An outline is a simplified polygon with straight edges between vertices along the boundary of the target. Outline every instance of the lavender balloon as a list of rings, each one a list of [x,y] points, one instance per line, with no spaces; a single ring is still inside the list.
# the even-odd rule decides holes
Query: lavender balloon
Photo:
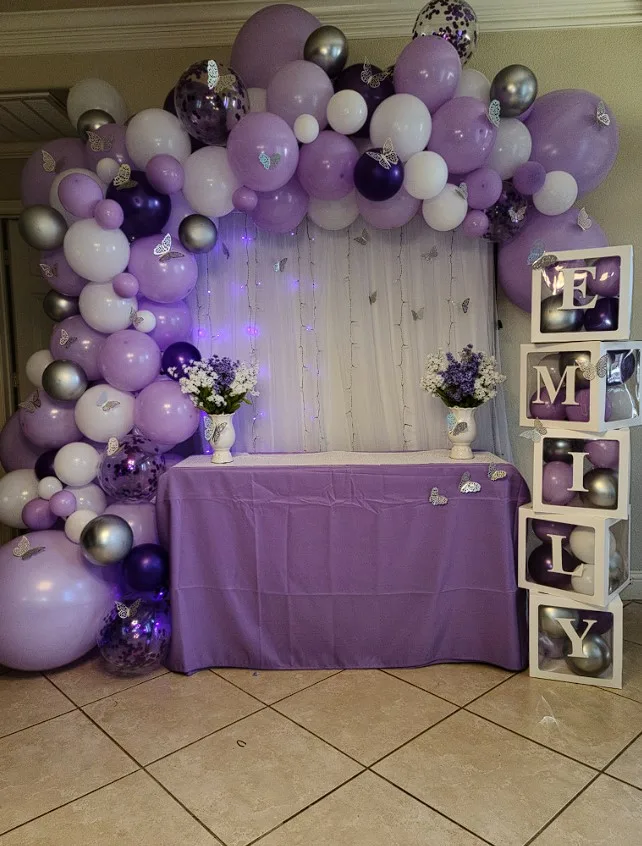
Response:
[[[354,189],[354,168],[360,156],[353,142],[346,136],[333,131],[322,131],[312,143],[303,146],[300,153],[297,175],[302,187],[310,196],[324,200],[335,200],[343,198]]]
[[[191,253],[176,249],[171,246],[165,251],[160,236],[142,238],[134,242],[131,249],[128,271],[138,279],[141,293],[144,297],[163,303],[171,303],[184,298],[190,293],[196,284],[198,273],[198,268],[195,257]]]
[[[292,129],[282,118],[268,112],[248,114],[231,132],[228,141],[227,150],[230,167],[243,186],[262,192],[278,189],[284,185],[294,176],[299,160],[299,148]]]
[[[72,270],[65,258],[63,247],[54,250],[41,253],[39,266],[41,274],[52,289],[67,296],[78,296],[88,281]]]
[[[499,243],[511,240],[523,229],[527,222],[528,202],[526,198],[518,192],[510,182],[506,181],[503,185],[499,198],[492,206],[485,210],[489,220],[489,229],[485,236],[487,240]]]
[[[126,127],[114,123],[104,125],[95,131],[88,139],[86,147],[86,154],[89,167],[95,171],[98,164],[103,158],[111,158],[119,164],[132,163],[127,151],[125,141]]]
[[[207,145],[223,144],[234,127],[249,110],[249,101],[246,89],[242,81],[232,69],[216,63],[213,59],[206,59],[191,65],[181,76],[174,90],[174,103],[176,115],[187,132],[193,137]]]
[[[163,444],[177,444],[194,435],[198,428],[200,420],[200,414],[187,395],[183,394],[179,384],[171,380],[161,380],[147,386],[137,396],[135,402],[135,425],[145,437]]]
[[[163,233],[167,233],[171,234],[174,240],[178,240],[178,231],[181,223],[184,218],[193,214],[194,211],[190,204],[186,201],[182,192],[177,192],[170,197],[171,207],[170,215],[163,229]]]
[[[476,237],[483,237],[488,231],[490,224],[489,217],[483,211],[477,210],[472,210],[467,213],[462,225],[462,230],[466,236],[473,238]]]
[[[545,464],[542,471],[542,498],[545,503],[557,505],[566,505],[572,500],[575,494],[571,489],[573,482],[573,472],[572,467],[564,462],[554,461]]]
[[[162,358],[162,370],[173,379],[178,380],[184,376],[185,372],[184,368],[192,363],[200,361],[202,357],[200,352],[193,344],[183,341],[171,344],[163,353]]]
[[[23,433],[19,420],[19,412],[14,412],[8,419],[5,424],[0,430],[0,463],[6,473],[19,469],[35,469],[39,458],[42,452],[42,448],[38,447],[29,441]]]
[[[65,319],[54,327],[50,343],[50,351],[54,359],[63,359],[72,361],[81,366],[90,381],[99,380],[101,373],[98,362],[98,355],[107,336],[98,332],[87,325],[81,316],[77,315]]]
[[[562,404],[563,392],[559,393],[554,400],[551,401],[547,389],[542,389],[539,396],[539,402],[536,392],[531,396],[529,408],[530,417],[534,419],[547,420],[567,420],[567,407]]]
[[[116,201],[122,208],[124,219],[121,229],[130,241],[160,233],[170,217],[171,205],[169,198],[152,187],[144,172],[140,171],[132,171],[130,184],[116,187],[112,182],[107,189],[107,198]]]
[[[155,341],[148,334],[129,329],[116,332],[107,338],[99,354],[99,364],[103,378],[112,386],[121,390],[133,392],[138,391],[153,381],[160,372],[161,360],[161,352]]]
[[[96,643],[103,658],[111,670],[126,675],[134,675],[148,672],[161,666],[167,655],[171,636],[171,627],[169,604],[166,600],[155,602],[133,598],[122,600],[128,611],[122,617],[115,606],[104,619]]]
[[[54,494],[49,501],[49,505],[52,513],[57,517],[66,518],[76,511],[77,507],[77,501],[73,492],[69,490],[62,490]]]
[[[383,100],[395,93],[392,75],[389,71],[383,72],[379,67],[366,63],[352,65],[344,69],[335,81],[335,91],[353,90],[360,94],[366,101],[368,116],[364,125],[354,134],[358,137],[368,138],[371,118],[374,112]]]
[[[22,170],[21,177],[21,196],[22,202],[25,207],[38,204],[49,205],[49,196],[52,185],[59,173],[74,168],[87,168],[87,159],[84,144],[79,138],[63,138],[47,142],[32,153]]]
[[[76,425],[74,414],[74,403],[60,402],[52,399],[43,390],[35,392],[20,410],[19,415],[20,424],[23,433],[28,440],[40,447],[45,448],[59,447],[72,442],[82,440],[82,434]]]
[[[402,187],[391,199],[379,202],[370,200],[357,193],[357,205],[362,218],[372,227],[378,229],[391,229],[405,225],[418,213],[422,201],[413,197]]]
[[[310,199],[295,176],[284,187],[268,192],[261,192],[258,196],[258,203],[251,215],[252,220],[262,230],[281,234],[295,230],[305,217]]]
[[[480,210],[484,210],[495,204],[499,199],[501,195],[503,186],[501,178],[498,172],[491,168],[487,167],[483,167],[466,174],[463,178],[468,190],[468,204],[471,209]]]
[[[615,440],[603,439],[598,440],[591,440],[584,442],[584,449],[588,454],[588,459],[595,467],[602,468],[607,468],[617,470],[619,465],[619,442]]]
[[[104,229],[113,230],[121,227],[124,221],[124,213],[121,206],[115,200],[103,199],[98,202],[94,209],[94,220]]]
[[[246,213],[252,212],[256,207],[258,203],[258,194],[253,190],[244,186],[242,186],[234,191],[233,198],[234,208],[239,211]]]
[[[131,434],[121,440],[118,450],[111,456],[104,452],[98,471],[98,482],[107,495],[119,502],[130,503],[150,501],[155,496],[160,477],[165,471],[165,463],[162,455],[153,455],[142,451],[139,441],[139,436]]]
[[[104,513],[120,516],[127,522],[132,530],[134,538],[134,547],[143,544],[158,544],[158,537],[155,504],[147,502],[137,502],[133,503],[115,503],[107,507]],[[169,469],[170,463],[166,454],[164,458],[166,469]]]
[[[130,273],[123,272],[119,274],[112,279],[112,286],[116,295],[125,298],[133,297],[137,295],[140,287],[137,279]]]
[[[58,186],[58,199],[66,211],[78,218],[87,218],[92,216],[97,205],[103,198],[103,193],[101,187],[96,181],[86,174],[74,172],[69,174],[63,178]]]
[[[404,177],[404,168],[401,160],[394,164],[390,163],[388,167],[383,165],[384,152],[383,148],[377,148],[364,152],[359,158],[354,171],[354,178],[355,186],[360,194],[367,199],[376,202],[380,202],[391,199],[402,188]]]
[[[56,520],[56,516],[52,513],[49,501],[41,498],[36,498],[26,503],[22,511],[22,522],[31,530],[43,530],[50,529],[54,524]]]
[[[272,78],[267,88],[267,107],[268,111],[282,118],[292,128],[296,118],[303,114],[314,115],[321,129],[327,125],[326,111],[328,103],[334,92],[333,86],[327,74],[317,65],[309,61],[298,60],[289,63],[280,68]]]
[[[578,405],[568,405],[566,413],[568,420],[579,422],[588,422],[590,418],[590,396],[591,392],[590,388],[582,388],[576,392],[575,398]],[[612,406],[608,391],[607,390],[605,398],[605,418],[607,421],[611,418],[612,412]]]
[[[512,178],[514,188],[520,193],[526,196],[530,196],[538,191],[543,187],[546,176],[546,170],[539,162],[529,161],[518,166]]]
[[[496,140],[497,130],[488,118],[486,105],[480,100],[470,97],[459,97],[445,103],[434,113],[432,121],[432,131],[427,149],[438,153],[444,158],[451,174],[464,174],[483,166],[491,153]]]
[[[190,311],[186,303],[182,300],[171,303],[159,303],[143,298],[138,298],[139,309],[151,311],[156,320],[156,326],[149,335],[157,344],[162,351],[175,342],[191,337],[192,331],[192,319]]]
[[[184,183],[184,170],[182,164],[173,156],[166,154],[161,154],[151,158],[146,167],[146,175],[152,187],[160,193],[171,195],[176,193],[182,190]]]
[[[455,94],[461,73],[461,64],[458,52],[452,44],[436,35],[431,35],[415,39],[405,46],[396,62],[394,72],[394,84],[395,92],[412,94],[422,100],[432,114]]]

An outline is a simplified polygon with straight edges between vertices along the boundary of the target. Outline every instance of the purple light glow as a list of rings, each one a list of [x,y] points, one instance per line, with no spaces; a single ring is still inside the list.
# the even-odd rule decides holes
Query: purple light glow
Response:
[[[257,326],[249,325],[247,326],[246,327],[246,333],[251,336],[258,336],[259,334],[259,330]]]

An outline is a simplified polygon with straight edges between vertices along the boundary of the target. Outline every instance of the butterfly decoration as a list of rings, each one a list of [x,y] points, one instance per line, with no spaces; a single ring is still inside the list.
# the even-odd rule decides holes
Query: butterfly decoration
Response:
[[[516,209],[510,207],[508,211],[509,218],[512,223],[516,224],[520,222],[524,219],[527,209],[527,205],[525,204]]]
[[[434,506],[442,506],[448,504],[448,499],[446,496],[439,494],[438,487],[434,486],[431,490],[429,497],[429,502]]]
[[[369,294],[369,300],[370,304],[374,304],[376,302],[377,298],[377,291],[375,291]]]
[[[208,60],[207,65],[207,85],[209,90],[215,89],[218,83],[220,74],[219,71],[218,66],[215,60]]]
[[[577,224],[583,231],[586,231],[592,227],[593,223],[586,210],[584,206],[578,211]]]
[[[541,240],[537,240],[532,246],[527,258],[527,263],[535,270],[540,270],[551,266],[557,263],[558,257],[553,254],[547,254],[544,248],[544,244]]]
[[[41,151],[42,157],[42,168],[44,172],[49,173],[58,173],[60,169],[54,157],[46,150],[42,149]]]
[[[96,406],[101,408],[103,412],[107,412],[121,405],[120,401],[110,400],[108,399],[108,395],[106,391],[102,391],[99,395],[96,401]]]
[[[467,296],[463,301],[461,305],[462,310],[464,314],[467,314],[469,310],[471,298]]]
[[[60,335],[59,345],[69,349],[71,345],[77,341],[77,337],[71,337],[67,331],[63,328]]]
[[[108,458],[114,455],[120,450],[121,446],[117,438],[115,437],[110,437],[107,443],[107,447],[106,451]]]
[[[273,268],[275,272],[283,272],[286,266],[288,259],[285,257],[274,263]]]
[[[280,154],[276,153],[270,156],[262,150],[258,157],[261,164],[265,170],[269,170],[276,167],[279,163],[281,158]]]
[[[595,365],[582,363],[582,361],[576,359],[575,362],[577,364],[581,374],[586,380],[594,380],[596,377],[603,378],[607,377],[609,366],[609,359],[608,354],[605,354],[600,357]]]
[[[455,188],[455,193],[459,195],[463,199],[466,201],[468,200],[468,187],[466,182],[462,182],[457,186]]]
[[[363,83],[374,89],[380,87],[381,83],[390,75],[390,71],[388,70],[373,74],[371,65],[366,59],[363,64],[363,68],[360,75],[360,78]]]
[[[399,163],[399,158],[395,150],[391,139],[389,138],[385,140],[380,152],[373,150],[366,151],[367,156],[373,159],[386,170],[390,170],[391,166]]]
[[[465,433],[468,429],[468,424],[464,421],[457,422],[455,414],[452,411],[447,414],[446,418],[448,430],[448,433],[453,436]]]
[[[225,242],[221,242],[221,249],[226,259],[229,260],[230,256],[230,251]]]
[[[137,310],[132,307],[130,310],[130,323],[136,327],[143,323],[143,317],[140,316]]]
[[[423,260],[430,261],[438,257],[438,249],[435,244],[428,252],[420,254]]]
[[[469,471],[465,471],[462,475],[459,484],[459,491],[464,494],[473,493],[478,493],[481,489],[481,483],[471,480],[471,475]]]
[[[363,246],[366,246],[370,240],[370,236],[368,230],[364,228],[360,236],[355,237],[353,240],[357,243]]]
[[[497,469],[497,465],[493,462],[488,465],[488,477],[492,482],[497,481],[503,479],[507,477],[507,471]]]
[[[124,163],[119,166],[118,171],[112,182],[113,186],[118,190],[121,190],[136,187],[138,183],[131,179],[131,165]]]
[[[28,399],[23,402],[19,403],[19,408],[23,409],[29,413],[35,413],[37,408],[41,407],[41,401],[39,396],[39,392],[37,389]]]
[[[170,233],[167,233],[163,238],[161,242],[154,247],[153,254],[158,257],[160,263],[164,263],[172,259],[177,258],[184,257],[184,254],[178,251],[172,250],[172,237]]]
[[[39,266],[42,274],[44,278],[49,279],[54,278],[58,276],[58,265],[56,264],[51,265],[44,263],[40,263]]]
[[[90,150],[93,152],[110,152],[113,142],[113,137],[106,137],[104,138],[94,131],[88,129],[87,136]]]
[[[13,556],[19,558],[23,561],[25,561],[45,550],[44,546],[31,547],[28,537],[22,536],[18,541],[17,545],[12,549]]]
[[[414,321],[421,320],[423,319],[425,310],[425,307],[421,307],[421,308],[417,310],[411,309],[412,316]]]
[[[205,421],[205,437],[207,441],[214,445],[217,443],[222,433],[228,425],[226,421],[220,422],[215,424],[209,416]]]
[[[496,127],[498,127],[500,123],[500,118],[501,106],[499,100],[495,99],[490,101],[487,114],[488,120]]]
[[[610,116],[607,111],[605,102],[601,99],[596,106],[596,120],[599,127],[606,127],[610,126],[611,120]]]
[[[141,603],[141,599],[139,598],[133,602],[131,606],[128,606],[124,603],[119,601],[115,601],[115,605],[119,619],[127,619],[135,615]]]
[[[539,418],[534,418],[534,428],[525,431],[520,433],[520,437],[526,438],[536,443],[540,441],[542,437],[546,435],[548,431]]]

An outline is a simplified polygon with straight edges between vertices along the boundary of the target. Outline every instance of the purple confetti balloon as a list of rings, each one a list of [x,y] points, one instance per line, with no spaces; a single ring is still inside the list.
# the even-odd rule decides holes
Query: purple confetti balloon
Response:
[[[210,58],[191,65],[180,77],[174,91],[174,101],[175,113],[184,128],[191,136],[207,145],[216,145],[223,144],[231,131],[249,110],[249,100],[245,86],[237,74],[230,68],[217,63]]]
[[[365,124],[354,134],[358,137],[368,138],[371,118],[381,102],[394,94],[395,90],[391,73],[384,73],[379,67],[363,63],[352,65],[344,69],[335,80],[335,91],[353,90],[361,94],[366,102],[368,115]]]
[[[368,200],[375,202],[382,202],[390,199],[402,188],[404,177],[404,167],[401,161],[386,168],[379,161],[368,153],[373,153],[381,158],[383,152],[383,148],[375,148],[363,153],[358,160],[354,172],[354,183],[359,193]]]
[[[159,233],[167,223],[171,212],[171,202],[169,197],[153,188],[144,172],[131,170],[131,186],[116,186],[112,183],[108,186],[106,198],[118,203],[122,208],[124,219],[121,229],[130,241],[139,239]]]
[[[161,666],[168,653],[171,635],[171,622],[168,602],[164,600],[156,602],[142,600],[136,606],[137,598],[123,599],[126,610],[121,610],[115,606],[104,619],[96,641],[99,651],[111,670],[126,675],[134,675],[148,672]]]
[[[165,471],[165,463],[162,455],[155,455],[142,451],[140,444],[143,439],[133,433],[121,440],[118,450],[111,457],[106,450],[102,457],[97,475],[99,484],[106,494],[119,502],[134,503],[150,501],[155,496],[160,477]]]
[[[458,97],[448,101],[436,111],[432,119],[432,131],[427,149],[438,153],[445,159],[450,174],[464,174],[483,166],[491,153],[497,136],[497,130],[488,118],[486,104],[476,98],[468,97]]]
[[[310,199],[295,176],[286,185],[272,191],[259,193],[257,206],[250,216],[259,229],[274,233],[283,234],[295,230],[305,217]]]
[[[354,189],[354,169],[359,157],[359,153],[354,143],[346,136],[333,131],[322,131],[312,143],[304,145],[300,151],[297,175],[302,187],[310,196],[323,200],[335,200],[343,198]]]
[[[506,181],[503,185],[499,198],[491,207],[485,210],[490,224],[485,239],[498,243],[502,243],[515,237],[526,224],[528,213],[528,200],[518,192],[510,182]]]

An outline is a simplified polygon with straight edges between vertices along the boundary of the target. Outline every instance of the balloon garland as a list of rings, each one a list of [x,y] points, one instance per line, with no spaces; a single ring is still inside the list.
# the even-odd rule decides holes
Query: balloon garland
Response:
[[[167,559],[154,530],[141,532],[142,514],[148,522],[159,477],[171,462],[167,452],[195,434],[201,417],[173,377],[201,354],[189,343],[193,326],[185,299],[197,284],[197,256],[216,248],[218,218],[237,211],[248,214],[260,229],[281,234],[295,229],[306,216],[329,232],[349,227],[360,214],[367,225],[381,229],[402,226],[421,210],[427,225],[437,231],[460,229],[469,236],[499,243],[499,280],[510,300],[530,311],[531,267],[540,247],[550,250],[605,246],[606,237],[599,226],[573,204],[606,178],[618,152],[618,130],[614,115],[598,95],[572,88],[538,96],[535,73],[521,64],[502,68],[492,80],[466,66],[479,39],[476,15],[468,3],[430,0],[419,13],[411,37],[391,69],[365,62],[345,67],[349,48],[344,33],[287,3],[265,7],[249,18],[235,38],[229,68],[210,56],[187,67],[161,107],[146,108],[128,119],[124,99],[107,81],[85,78],[69,91],[68,114],[80,137],[49,142],[29,158],[22,175],[23,212],[18,225],[26,242],[42,252],[40,270],[51,287],[43,307],[55,323],[49,349],[33,353],[26,371],[36,390],[0,432],[0,459],[8,473],[0,482],[0,521],[30,532],[0,550],[0,662],[19,669],[45,669],[74,660],[90,647],[84,606],[70,611],[70,586],[81,582],[96,619],[93,633],[107,661],[125,673],[143,670],[162,661],[168,646]],[[31,621],[42,570],[66,616],[64,640],[51,639],[46,623]],[[16,577],[16,559],[30,562]]]

